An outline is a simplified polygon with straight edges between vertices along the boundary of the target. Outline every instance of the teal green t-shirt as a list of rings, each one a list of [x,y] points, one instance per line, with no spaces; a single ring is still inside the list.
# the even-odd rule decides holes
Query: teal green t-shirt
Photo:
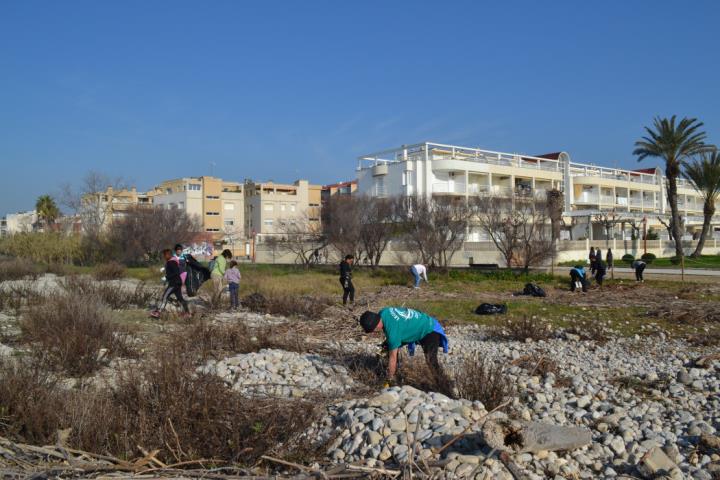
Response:
[[[399,348],[403,345],[419,341],[428,334],[432,332],[434,328],[434,319],[425,313],[413,309],[405,308],[390,307],[380,310],[379,314],[381,317],[383,325],[383,330],[386,336],[389,350],[393,350]]]

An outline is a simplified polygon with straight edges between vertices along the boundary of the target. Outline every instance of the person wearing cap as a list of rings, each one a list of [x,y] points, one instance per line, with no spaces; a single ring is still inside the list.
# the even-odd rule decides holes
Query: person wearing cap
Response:
[[[398,307],[385,307],[378,312],[366,311],[360,316],[360,325],[366,333],[378,332],[382,331],[385,335],[389,356],[387,376],[389,381],[395,377],[398,361],[398,351],[403,346],[407,346],[410,356],[414,355],[415,346],[419,343],[422,347],[426,362],[432,371],[436,374],[440,373],[440,367],[437,356],[439,348],[442,347],[444,354],[448,352],[449,342],[441,324],[436,319],[425,313],[414,309]]]

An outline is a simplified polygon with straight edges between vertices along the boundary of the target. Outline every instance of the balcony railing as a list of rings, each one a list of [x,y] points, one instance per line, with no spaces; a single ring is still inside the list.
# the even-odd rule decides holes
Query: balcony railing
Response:
[[[638,207],[642,207],[643,203],[643,200],[640,198],[632,198],[632,196],[629,200],[629,205],[632,206]]]
[[[604,194],[600,196],[601,203],[607,205],[614,205],[615,203],[615,197],[612,195],[604,195]]]
[[[455,182],[451,184],[446,182],[439,182],[432,185],[432,193],[451,194],[465,194],[466,190],[466,184],[462,183]]]
[[[599,196],[595,193],[590,193],[584,192],[574,199],[576,203],[591,204],[599,204]]]
[[[639,172],[635,172],[628,170],[609,168],[576,163],[570,163],[570,174],[573,176],[587,176],[615,180],[627,181],[635,183],[651,184],[653,185],[657,184],[657,177],[653,174]]]

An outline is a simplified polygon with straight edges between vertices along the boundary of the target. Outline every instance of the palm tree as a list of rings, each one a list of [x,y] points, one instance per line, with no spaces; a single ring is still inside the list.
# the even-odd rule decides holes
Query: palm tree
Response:
[[[681,163],[690,157],[711,150],[711,146],[705,144],[706,133],[700,129],[704,124],[693,118],[685,117],[677,123],[675,114],[670,119],[655,117],[653,128],[645,127],[647,135],[635,142],[635,147],[633,154],[638,156],[638,162],[650,156],[665,160],[665,175],[667,179],[667,197],[671,212],[671,228],[677,256],[683,256],[681,224],[679,212],[677,206],[677,179],[680,173]]]
[[[702,155],[691,162],[683,162],[684,169],[683,175],[701,195],[704,201],[703,209],[704,219],[701,235],[695,250],[691,256],[698,257],[702,254],[702,250],[706,239],[710,231],[711,227],[712,218],[715,213],[715,201],[717,196],[720,195],[720,156],[717,150]]]
[[[43,195],[37,198],[35,206],[38,218],[45,225],[51,225],[60,216],[60,212],[54,199],[49,195]]]

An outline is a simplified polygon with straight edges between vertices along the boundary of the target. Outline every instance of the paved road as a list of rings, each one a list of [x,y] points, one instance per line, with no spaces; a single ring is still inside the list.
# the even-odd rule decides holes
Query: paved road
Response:
[[[681,269],[677,268],[657,268],[647,267],[644,271],[644,275],[672,275],[681,276]],[[693,276],[716,277],[720,278],[720,270],[708,269],[698,269],[694,268],[690,269],[685,268],[685,276]],[[614,269],[615,273],[630,273],[634,275],[634,270],[630,268],[615,267]]]
[[[644,278],[647,280],[660,280],[681,281],[682,277],[681,270],[673,268],[651,268],[649,267],[644,270]],[[720,270],[704,269],[686,269],[684,281],[689,282],[720,282]],[[634,279],[635,275],[634,270],[630,268],[620,267],[614,268],[614,278],[629,279]],[[570,267],[555,267],[555,275],[561,275],[563,270],[569,272]],[[612,278],[609,270],[606,279]],[[586,266],[586,270],[589,276],[589,267]]]

